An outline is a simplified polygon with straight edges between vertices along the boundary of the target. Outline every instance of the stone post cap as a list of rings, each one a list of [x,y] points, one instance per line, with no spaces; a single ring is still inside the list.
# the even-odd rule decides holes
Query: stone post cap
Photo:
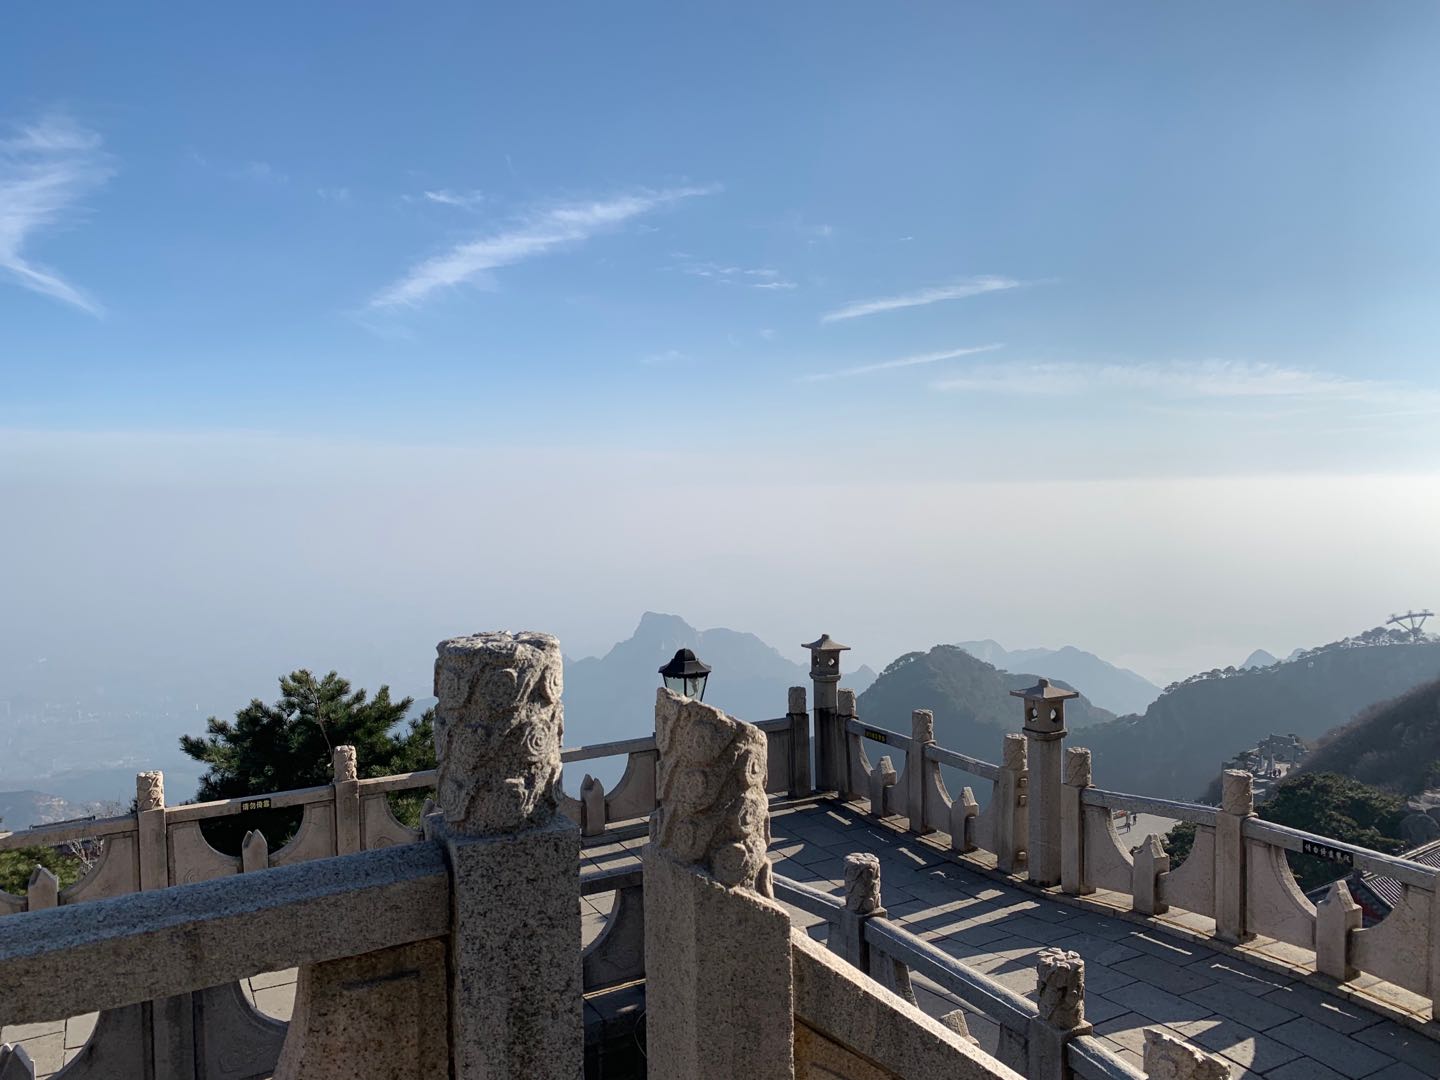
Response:
[[[36,1074],[34,1063],[23,1044],[0,1043],[0,1080],[33,1080]]]
[[[1085,962],[1079,953],[1056,947],[1042,949],[1037,958],[1037,1002],[1041,1019],[1052,1026],[1068,1030],[1084,1024],[1084,978]]]
[[[142,812],[163,808],[165,803],[163,771],[148,771],[137,774],[136,781],[136,794],[137,810]]]
[[[874,767],[875,772],[880,776],[885,786],[892,786],[898,781],[898,774],[890,757],[886,755],[881,757]]]
[[[1081,747],[1071,747],[1066,750],[1064,784],[1073,787],[1087,787],[1092,785],[1092,755],[1089,749]]]
[[[1222,811],[1233,815],[1248,816],[1254,813],[1253,786],[1253,775],[1246,770],[1225,770],[1222,779]]]
[[[332,767],[334,782],[339,783],[343,782],[354,781],[358,779],[358,764],[356,748],[351,745],[341,745],[334,748],[332,755]]]
[[[436,800],[445,821],[455,833],[476,836],[504,834],[549,825],[557,812],[563,721],[563,662],[557,638],[538,632],[471,634],[439,642],[435,667],[435,737],[438,769]]]
[[[1134,857],[1137,863],[1144,861],[1150,863],[1156,868],[1156,872],[1162,872],[1169,868],[1170,857],[1158,835],[1151,832],[1134,851]]]
[[[878,856],[871,853],[852,853],[844,857],[845,910],[858,914],[877,914],[883,912],[881,896],[881,868]]]
[[[808,712],[806,688],[802,686],[788,687],[787,704],[787,711],[791,714],[802,714]]]
[[[1147,1080],[1229,1080],[1231,1073],[1230,1065],[1222,1059],[1203,1052],[1181,1039],[1156,1028],[1145,1028],[1144,1036],[1143,1066]]]
[[[932,710],[926,709],[917,709],[912,711],[912,738],[919,742],[926,743],[935,741],[934,715]]]
[[[856,695],[853,689],[840,688],[837,692],[837,711],[840,716],[856,716]]]
[[[728,716],[716,707],[659,688],[655,713],[656,744],[659,752],[657,793],[659,805],[651,817],[651,846],[676,862],[698,866],[726,887],[748,887],[766,896],[773,896],[767,854],[770,836],[768,802],[765,792],[767,769],[766,737],[757,727]]]
[[[1360,905],[1355,901],[1346,881],[1342,878],[1331,883],[1325,894],[1316,904],[1317,909],[1335,907],[1342,912],[1358,911],[1362,910]]]

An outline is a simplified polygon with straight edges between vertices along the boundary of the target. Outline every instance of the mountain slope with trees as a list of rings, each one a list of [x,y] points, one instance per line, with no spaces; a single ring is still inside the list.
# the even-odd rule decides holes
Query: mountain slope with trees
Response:
[[[1022,718],[1021,704],[1008,691],[1035,685],[1037,674],[1003,672],[954,645],[938,645],[927,652],[913,652],[901,656],[884,669],[871,687],[858,697],[857,710],[865,722],[909,734],[911,711],[924,707],[934,711],[937,742],[954,750],[993,761],[998,760],[1003,733],[1019,731]],[[1083,697],[1067,702],[1067,722],[1074,727],[1111,719],[1114,715],[1095,706]],[[1056,685],[1067,686],[1060,679],[1051,679]]]
[[[1172,686],[1139,717],[1123,717],[1092,729],[1070,743],[1091,747],[1096,784],[1143,794],[1187,800],[1198,799],[1219,772],[1225,760],[1271,733],[1291,733],[1312,740],[1377,702],[1394,698],[1440,674],[1440,641],[1402,641],[1373,632],[1301,653],[1295,659],[1268,667],[1245,670],[1232,668],[1203,673]]]
[[[1353,720],[1321,737],[1315,751],[1305,762],[1302,772],[1337,773],[1403,796],[1415,795],[1440,783],[1440,678],[1416,687],[1398,697],[1363,709]]]

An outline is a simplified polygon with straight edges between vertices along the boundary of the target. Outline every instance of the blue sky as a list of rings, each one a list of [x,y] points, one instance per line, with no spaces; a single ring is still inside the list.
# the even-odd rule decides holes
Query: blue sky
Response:
[[[242,493],[323,478],[345,446],[391,477],[355,493],[382,502],[452,452],[478,453],[521,475],[535,450],[557,475],[698,477],[688,505],[753,512],[764,489],[794,507],[850,498],[856,514],[884,483],[973,484],[1097,483],[1376,475],[1409,479],[1427,514],[1436,495],[1440,262],[1438,9],[1422,3],[1189,4],[424,5],[285,6],[27,5],[8,12],[0,47],[0,462],[29,495],[10,494],[21,518],[42,514],[32,492],[63,480],[78,492],[170,483],[172,511],[185,516],[194,491],[223,483]],[[767,586],[686,616],[706,621],[779,625]],[[1317,636],[1354,629],[1365,599],[1342,611],[1308,615]],[[1221,647],[1219,629],[1159,648],[1182,670],[1181,651]],[[959,585],[926,626],[934,634],[975,598]],[[859,573],[891,572],[901,553],[879,538]],[[638,541],[600,569],[640,571],[654,556]],[[1045,629],[1019,624],[1007,646],[1047,645]],[[1208,565],[1217,574],[1247,554],[1239,538]],[[612,624],[594,617],[577,633],[602,645]],[[998,636],[992,625],[964,624],[950,638]],[[913,599],[865,616],[894,624]],[[756,551],[767,581],[789,563]],[[1434,564],[1408,568],[1434,594]],[[1125,648],[1123,623],[1095,635]],[[1111,487],[1108,505],[1145,513]],[[727,574],[756,570],[715,555]]]

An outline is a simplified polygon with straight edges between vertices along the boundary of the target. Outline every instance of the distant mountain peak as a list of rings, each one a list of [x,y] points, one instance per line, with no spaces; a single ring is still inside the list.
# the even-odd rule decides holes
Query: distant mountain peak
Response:
[[[1041,648],[1007,650],[992,638],[958,643],[958,647],[975,658],[1009,672],[1033,672],[1062,679],[1083,692],[1096,705],[1119,714],[1139,714],[1161,694],[1160,688],[1135,672],[1114,665],[1087,651],[1070,644],[1057,649]]]
[[[1240,670],[1269,667],[1279,662],[1277,657],[1263,649],[1256,649],[1240,666]]]

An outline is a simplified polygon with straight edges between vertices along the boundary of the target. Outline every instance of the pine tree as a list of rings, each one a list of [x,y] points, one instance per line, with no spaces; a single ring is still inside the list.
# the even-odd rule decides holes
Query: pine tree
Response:
[[[199,801],[235,798],[331,783],[331,751],[338,745],[355,745],[361,778],[434,767],[433,710],[428,710],[401,728],[414,703],[412,697],[392,701],[388,686],[382,686],[372,699],[364,689],[352,690],[350,683],[333,671],[319,679],[303,668],[280,678],[280,699],[269,705],[256,698],[236,713],[233,721],[207,718],[207,736],[181,736],[181,751],[208,767],[196,790]],[[259,827],[273,852],[291,837],[301,817],[296,810],[259,810],[204,823],[207,840],[224,850],[237,853],[245,831]]]

